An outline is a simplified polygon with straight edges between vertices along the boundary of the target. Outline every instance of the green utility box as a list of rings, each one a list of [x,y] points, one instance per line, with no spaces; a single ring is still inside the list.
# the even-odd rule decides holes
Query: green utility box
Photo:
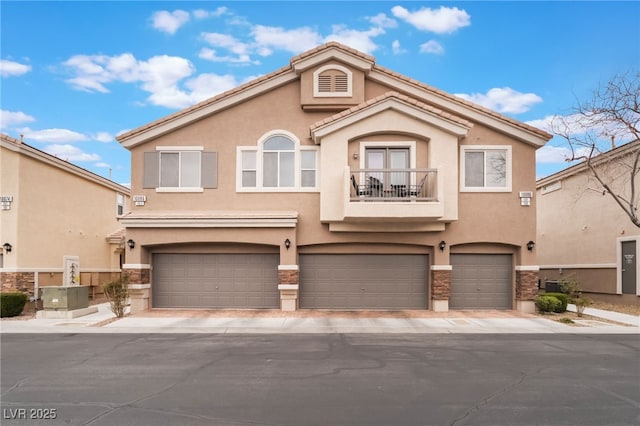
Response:
[[[42,296],[44,310],[65,311],[87,308],[89,304],[88,291],[90,287],[84,286],[48,286],[42,288],[43,295]]]

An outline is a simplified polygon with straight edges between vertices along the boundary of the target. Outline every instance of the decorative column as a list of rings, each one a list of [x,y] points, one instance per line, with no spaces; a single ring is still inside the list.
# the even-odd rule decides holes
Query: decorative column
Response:
[[[281,311],[295,311],[298,309],[299,291],[299,269],[298,265],[278,265],[278,290],[280,291],[281,307]]]
[[[432,310],[436,312],[447,312],[449,309],[449,302],[451,291],[451,283],[452,265],[431,265],[431,290]]]
[[[129,291],[131,307],[129,312],[134,313],[149,310],[150,306],[150,265],[146,264],[123,264],[122,269],[123,273],[128,275],[129,281]]]
[[[516,309],[521,312],[528,313],[535,313],[535,305],[534,300],[538,293],[539,266],[526,266],[518,265],[515,267],[516,279]]]

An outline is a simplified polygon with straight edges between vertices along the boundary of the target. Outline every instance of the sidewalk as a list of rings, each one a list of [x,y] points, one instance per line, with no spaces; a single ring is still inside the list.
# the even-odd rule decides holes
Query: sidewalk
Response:
[[[222,316],[226,312],[218,311],[214,317],[192,311],[170,311],[157,315],[133,315],[117,320],[105,302],[99,305],[96,313],[72,319],[53,319],[1,320],[0,333],[219,333],[232,334],[237,333],[266,334],[289,333],[423,333],[427,334],[444,333],[509,333],[518,334],[527,333],[536,334],[541,333],[640,334],[640,317],[588,308],[585,314],[627,324],[627,326],[614,324],[590,319],[578,320],[571,325],[532,315],[521,314],[510,311],[501,315],[484,314],[480,312],[449,312],[444,314],[430,313],[428,317],[400,317],[383,312],[362,316],[352,313],[324,312],[319,315],[295,313],[290,315],[280,312],[271,316],[267,313],[258,315],[248,311],[241,315]],[[569,309],[576,309],[571,304]]]

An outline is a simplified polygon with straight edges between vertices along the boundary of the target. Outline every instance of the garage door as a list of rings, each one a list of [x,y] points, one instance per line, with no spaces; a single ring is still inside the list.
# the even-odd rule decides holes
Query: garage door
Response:
[[[449,303],[451,309],[513,309],[512,280],[512,255],[472,254],[451,254],[452,278],[451,297]]]
[[[338,309],[427,309],[428,268],[428,257],[424,255],[391,255],[371,254],[311,255],[300,255],[300,307],[305,308]]]
[[[277,269],[280,255],[274,254],[155,254],[153,258],[153,307],[158,308],[279,308],[279,293],[277,289]]]

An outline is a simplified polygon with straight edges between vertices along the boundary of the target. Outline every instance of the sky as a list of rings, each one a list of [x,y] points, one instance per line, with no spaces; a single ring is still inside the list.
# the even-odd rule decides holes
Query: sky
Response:
[[[560,2],[486,1],[464,2],[380,1],[288,1],[284,2],[150,1],[44,1],[0,1],[0,131],[51,154],[127,186],[130,181],[130,154],[114,137],[285,66],[293,56],[329,41],[336,41],[374,56],[377,64],[545,130],[553,117],[570,117],[578,101],[589,99],[598,87],[616,75],[640,68],[640,2]],[[537,151],[537,175],[541,178],[567,167],[568,146],[556,137]]]

